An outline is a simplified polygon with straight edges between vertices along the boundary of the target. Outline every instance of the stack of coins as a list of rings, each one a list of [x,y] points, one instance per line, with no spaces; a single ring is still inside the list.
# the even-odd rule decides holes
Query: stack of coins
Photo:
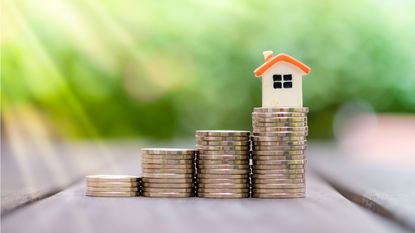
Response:
[[[86,184],[87,188],[86,193],[87,196],[102,197],[123,197],[138,196],[140,191],[141,178],[136,176],[118,175],[90,175],[86,177]]]
[[[147,148],[141,150],[142,152],[143,191],[143,196],[150,197],[190,197],[194,196],[194,161],[196,150],[194,149],[159,148]]]
[[[307,116],[308,108],[285,108],[255,108],[252,116],[253,128],[253,166],[252,185],[253,197],[266,198],[297,198],[305,196],[305,172],[306,160],[305,156],[306,144],[306,138],[308,130],[307,125]]]
[[[249,173],[250,131],[207,130],[200,130],[196,131],[197,149],[199,149],[197,170],[198,184],[197,194],[199,197],[216,198],[242,198],[249,197],[249,183],[248,179]]]

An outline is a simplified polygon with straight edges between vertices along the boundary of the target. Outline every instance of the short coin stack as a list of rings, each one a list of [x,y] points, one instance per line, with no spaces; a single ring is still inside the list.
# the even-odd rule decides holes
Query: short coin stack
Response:
[[[91,175],[86,177],[86,184],[87,188],[86,193],[87,196],[102,197],[125,197],[138,196],[139,194],[141,182],[141,178],[136,176],[120,175]]]
[[[253,128],[253,175],[252,179],[253,185],[253,197],[266,198],[297,198],[305,196],[305,172],[306,160],[305,156],[306,144],[306,138],[308,130],[307,125],[307,116],[308,108],[290,108],[255,108],[252,116]]]
[[[249,170],[250,131],[207,130],[200,130],[196,131],[197,149],[199,150],[198,157],[197,173],[198,181],[198,196],[210,198],[242,198],[249,197],[249,184],[248,180]]]
[[[193,181],[194,171],[194,161],[196,150],[194,149],[159,148],[146,148],[141,150],[142,152],[143,189],[143,196],[150,197],[190,197],[194,196],[194,185]]]

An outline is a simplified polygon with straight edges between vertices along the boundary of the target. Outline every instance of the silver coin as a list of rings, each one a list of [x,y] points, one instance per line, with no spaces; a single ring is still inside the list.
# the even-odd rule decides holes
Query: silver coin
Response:
[[[306,145],[307,143],[307,141],[287,141],[283,142],[275,141],[270,142],[266,141],[267,142],[260,141],[256,141],[252,143],[254,144],[252,145],[257,146],[283,146],[300,145]]]
[[[173,165],[192,165],[194,162],[194,160],[175,160],[157,159],[142,159],[142,163],[145,164],[156,164]]]
[[[108,186],[106,187],[87,187],[87,191],[90,192],[138,192],[139,190],[139,188],[137,187],[114,187]]]
[[[174,164],[176,165],[168,164],[149,164],[143,163],[142,166],[142,168],[151,169],[192,169],[194,168],[194,164]]]
[[[269,163],[277,162],[283,160],[304,160],[306,159],[305,155],[295,155],[289,156],[291,155],[283,156],[268,156],[258,155],[254,155],[253,158],[254,161],[263,162],[272,161]]]
[[[307,107],[279,107],[273,108],[259,107],[255,107],[254,110],[256,112],[266,112],[264,113],[272,112],[270,113],[279,112],[303,112],[307,113],[309,110],[309,108]]]
[[[252,194],[254,198],[259,198],[276,199],[282,199],[299,198],[303,198],[305,197],[305,193],[293,194],[288,193],[288,194],[281,193],[273,194],[262,194],[254,193]]]
[[[308,131],[308,127],[255,127],[254,125],[254,133],[263,132],[304,132]]]
[[[204,141],[198,140],[196,141],[197,145],[206,146],[248,146],[250,145],[250,141]]]
[[[148,197],[163,198],[180,198],[193,197],[194,195],[194,193],[189,193],[191,192],[186,193],[178,192],[158,192],[154,193],[152,192],[148,192],[144,191],[143,194],[144,197]]]
[[[213,198],[228,199],[245,198],[249,197],[249,194],[247,193],[198,193],[199,198],[200,197],[207,198]]]
[[[228,175],[235,174],[248,174],[248,169],[211,169],[199,168],[198,171],[201,174],[230,174]]]
[[[270,165],[253,165],[253,169],[256,171],[257,170],[270,170],[287,169],[305,169],[306,164],[272,164]]]
[[[127,197],[138,196],[139,193],[137,192],[100,192],[90,191],[86,191],[86,196],[97,197]]]
[[[244,165],[232,164],[227,164],[213,165],[209,165],[199,164],[198,167],[198,169],[245,169],[245,170],[249,169],[249,165],[248,164]]]
[[[254,149],[256,151],[279,151],[284,150],[282,151],[291,150],[304,150],[308,147],[306,145],[298,146],[295,145],[291,146],[255,146]]]
[[[252,124],[254,129],[259,128],[264,128],[281,127],[307,127],[307,123],[305,122],[283,122],[271,123],[253,122]]]
[[[236,150],[231,151],[217,150],[216,151],[212,150],[200,150],[198,156],[201,157],[207,155],[214,155],[221,156],[219,155],[228,156],[233,156],[237,155],[242,156],[247,156],[249,153],[249,151],[247,150],[240,151]]]
[[[197,130],[196,132],[196,136],[227,136],[225,137],[232,136],[248,136],[250,135],[250,131],[231,130]]]
[[[166,155],[160,154],[162,155],[147,154],[143,153],[142,156],[143,159],[150,159],[167,160],[193,160],[195,156],[194,154],[190,155]]]
[[[196,134],[196,138],[197,140],[210,141],[249,141],[249,136],[214,136],[197,136]]]
[[[305,193],[305,188],[255,188],[255,187],[251,190],[255,193],[271,193],[275,194],[280,193]]]
[[[228,179],[224,178],[220,179],[204,178],[198,178],[199,184],[220,184],[224,183],[239,184],[248,184],[248,178],[238,179]]]
[[[160,192],[161,193],[171,192],[184,193],[192,192],[195,190],[192,188],[168,188],[166,187],[162,188],[150,187],[144,187],[144,192],[156,193]]]
[[[255,165],[302,165],[306,164],[306,160],[301,159],[299,160],[268,160],[260,161],[254,160],[253,163]]]
[[[209,146],[197,145],[197,148],[201,150],[219,151],[221,150],[224,151],[249,151],[249,146]]]
[[[242,159],[244,160],[223,160],[225,159],[208,160],[200,159],[198,162],[199,165],[249,165],[249,160],[246,158]]]
[[[307,122],[307,117],[275,117],[271,118],[258,116],[259,117],[253,116],[252,118],[253,122],[259,122],[270,123],[287,122]],[[270,120],[271,119],[273,120]]]
[[[277,131],[275,132],[253,132],[253,136],[264,137],[275,137],[290,136],[288,137],[295,136],[300,136],[304,137],[308,135],[308,133],[306,130],[305,132],[301,131]]]
[[[199,180],[206,179],[248,179],[249,176],[247,171],[247,173],[245,174],[211,174],[213,173],[201,174],[202,173],[197,174],[197,178],[198,176]]]
[[[273,169],[261,170],[253,168],[253,174],[303,174],[305,173],[305,169]]]
[[[253,186],[253,188],[256,190],[261,189],[283,189],[285,192],[285,189],[301,189],[305,188],[305,184],[304,183],[292,184],[282,184],[276,183],[272,184],[268,183],[264,184],[260,183],[255,183]]]
[[[192,178],[194,177],[193,174],[176,174],[158,173],[143,173],[143,180],[145,180],[145,178],[168,178],[179,179],[188,178]]]
[[[185,184],[192,183],[193,181],[193,176],[190,178],[149,178],[145,177],[143,178],[143,182],[144,184],[149,183],[163,183],[161,184],[168,183],[181,184]]]
[[[142,178],[141,177],[128,175],[89,175],[85,177],[87,181],[99,181],[118,182],[125,182],[138,181]]]
[[[271,141],[269,142],[277,141],[281,142],[290,141],[305,141],[306,139],[306,137],[304,136],[291,136],[273,137],[265,137],[253,136],[252,139],[255,142],[264,142]]]
[[[199,188],[210,189],[248,189],[250,185],[248,184],[250,183],[199,183],[198,186]]]
[[[154,154],[158,155],[162,154],[169,155],[182,155],[187,154],[191,155],[197,152],[196,151],[195,149],[182,148],[142,148],[141,151],[146,154]]]
[[[253,153],[254,156],[286,156],[299,155],[303,155],[305,154],[305,150],[283,150],[265,151],[260,151],[255,149],[257,148],[254,148]]]
[[[249,190],[249,188],[224,188],[207,188],[199,187],[198,190],[199,193],[247,193]]]
[[[172,183],[144,183],[143,187],[146,188],[187,188],[189,189],[194,187],[196,185],[193,183],[184,183],[180,184]]]
[[[194,169],[160,169],[156,169],[142,168],[143,173],[156,173],[160,174],[162,173],[173,174],[192,174],[194,173]]]
[[[280,179],[260,179],[256,178],[251,181],[255,184],[292,184],[305,183],[305,179],[299,178],[301,179],[278,178]]]
[[[253,181],[267,179],[305,179],[305,174],[303,173],[294,174],[284,173],[266,173],[262,174],[253,174],[252,177]]]
[[[265,117],[268,118],[272,118],[289,117],[307,117],[307,113],[303,112],[267,112],[272,114],[272,117]],[[267,113],[265,112],[255,112],[255,111],[252,113]]]

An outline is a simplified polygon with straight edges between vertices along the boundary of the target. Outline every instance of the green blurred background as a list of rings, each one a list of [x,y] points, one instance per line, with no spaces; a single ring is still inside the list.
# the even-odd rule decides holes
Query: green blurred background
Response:
[[[203,1],[199,0],[161,1],[118,0],[114,1],[82,0],[3,0],[1,10],[1,76],[2,122],[6,126],[15,122],[32,123],[31,118],[42,119],[36,123],[43,122],[56,138],[71,139],[122,138],[143,137],[161,139],[180,137],[192,137],[195,129],[251,129],[251,113],[253,108],[261,104],[261,80],[254,78],[253,72],[263,61],[262,50],[273,50],[274,54],[284,52],[296,57],[312,68],[312,73],[304,78],[304,105],[310,107],[309,122],[311,139],[331,138],[333,116],[343,104],[351,101],[364,102],[378,112],[415,113],[415,2],[410,0],[386,1],[363,0],[359,1],[324,1],[320,0],[298,1],[261,1],[251,0],[229,1]]]

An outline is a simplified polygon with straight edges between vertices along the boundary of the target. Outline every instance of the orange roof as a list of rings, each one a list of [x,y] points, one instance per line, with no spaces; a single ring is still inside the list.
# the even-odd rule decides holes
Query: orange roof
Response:
[[[298,60],[286,54],[281,53],[281,54],[276,55],[276,56],[269,59],[263,64],[254,71],[256,77],[260,77],[271,67],[275,64],[281,61],[287,62],[292,64],[293,65],[294,65],[300,69],[306,74],[310,73],[311,70],[312,69]]]

